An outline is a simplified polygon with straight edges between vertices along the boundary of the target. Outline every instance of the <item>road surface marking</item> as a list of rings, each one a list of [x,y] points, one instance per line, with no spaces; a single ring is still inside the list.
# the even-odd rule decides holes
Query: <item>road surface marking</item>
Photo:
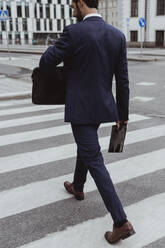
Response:
[[[73,177],[73,173],[59,177],[28,184],[12,189],[0,192],[0,218],[2,218],[16,214],[26,211],[55,202],[73,197],[64,190],[63,183],[65,181],[72,181]],[[151,173],[164,168],[165,152],[165,148],[160,150],[136,156],[108,164],[106,166],[111,176],[114,183],[119,183],[144,175]],[[87,181],[85,185],[85,192],[90,192],[96,190],[96,186],[91,176],[90,176]]]
[[[156,84],[155,82],[138,82],[140,83],[136,83],[136,85],[145,86],[152,86]]]
[[[38,165],[70,158],[75,157],[77,153],[77,147],[76,143],[70,143],[72,144],[67,144],[50,148],[34,151],[18,154],[13,155],[4,157],[0,157],[0,173],[2,173],[16,170],[30,167],[31,166],[36,166]],[[156,126],[128,132],[126,136],[125,145],[129,144],[133,144],[137,142],[147,141],[148,140],[165,136],[165,125],[158,125],[160,126]],[[101,150],[108,150],[110,137],[108,135],[107,137],[103,137],[99,138],[99,142],[101,147]]]
[[[25,142],[40,139],[46,138],[53,137],[60,135],[72,133],[72,130],[70,125],[62,125],[64,126],[59,126],[48,128],[35,130],[12,134],[4,135],[0,136],[0,146],[2,146],[14,144],[22,142]],[[130,120],[130,124],[132,122],[136,122],[142,120],[149,119],[151,118],[147,117],[133,114],[135,115],[129,115]],[[109,127],[113,125],[115,123],[103,123],[99,126],[102,127]],[[57,116],[60,116],[60,115],[61,114],[55,114],[53,120],[57,119]],[[49,115],[48,118],[45,120],[48,121],[49,119]],[[0,128],[1,126],[2,122],[1,124],[0,122]],[[63,115],[61,115],[61,117],[63,117]],[[9,123],[13,124],[12,122]],[[31,120],[33,120],[32,117]],[[40,120],[42,119],[40,118],[39,118]],[[25,122],[26,124],[28,123],[26,122]]]
[[[125,210],[129,219],[134,227],[136,233],[130,237],[126,239],[122,240],[115,244],[115,247],[130,248],[141,248],[155,241],[164,237],[165,223],[164,211],[165,201],[165,192],[145,199],[129,206],[125,207]],[[112,221],[109,217],[109,213],[105,217],[97,218],[93,220],[89,220],[77,225],[70,227],[63,231],[50,234],[43,238],[25,245],[24,245],[19,248],[43,248],[47,247],[52,248],[56,247],[61,248],[67,247],[68,248],[73,248],[78,247],[85,248],[89,247],[98,248],[109,248],[110,244],[105,240],[104,235],[106,231],[112,230]]]

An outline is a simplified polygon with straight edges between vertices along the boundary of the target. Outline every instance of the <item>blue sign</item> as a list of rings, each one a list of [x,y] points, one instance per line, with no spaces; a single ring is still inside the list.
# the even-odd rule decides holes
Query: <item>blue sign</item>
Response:
[[[145,27],[146,23],[146,21],[142,16],[139,20],[139,24],[141,28]]]
[[[8,10],[0,10],[0,20],[4,20],[2,21],[7,20],[8,20],[8,16],[9,18],[8,14]]]

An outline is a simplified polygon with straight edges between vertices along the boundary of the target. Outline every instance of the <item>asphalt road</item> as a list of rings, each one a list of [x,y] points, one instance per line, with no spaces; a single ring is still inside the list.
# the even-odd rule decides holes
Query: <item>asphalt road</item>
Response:
[[[64,123],[63,118],[64,105],[58,108],[54,106],[36,106],[31,103],[31,99],[0,102],[0,233],[0,248],[14,248],[18,247],[37,248],[55,248],[78,248],[105,248],[110,246],[104,239],[104,232],[112,229],[112,220],[106,209],[90,175],[85,186],[85,200],[81,202],[76,201],[73,197],[65,192],[63,185],[64,180],[72,180],[76,158],[76,148],[70,127],[70,123]],[[136,63],[132,61],[129,65],[130,87],[130,118],[124,151],[120,154],[111,154],[107,152],[111,128],[111,123],[101,125],[98,131],[99,138],[105,163],[129,219],[135,227],[136,235],[117,243],[115,247],[136,248],[151,247],[164,248],[165,240],[165,217],[164,213],[165,199],[165,108],[164,96],[165,92],[165,62]]]

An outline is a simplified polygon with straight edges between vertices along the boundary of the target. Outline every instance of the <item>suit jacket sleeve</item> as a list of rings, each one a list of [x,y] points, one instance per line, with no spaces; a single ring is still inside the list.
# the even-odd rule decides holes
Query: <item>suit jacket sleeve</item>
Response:
[[[116,67],[115,75],[116,81],[116,101],[120,120],[129,120],[128,116],[129,114],[129,87],[128,70],[127,57],[126,44],[126,40],[124,34],[122,37],[120,54],[119,57],[118,63]]]
[[[61,36],[56,42],[55,45],[48,47],[48,48],[42,55],[40,59],[39,66],[42,70],[47,71],[54,68],[64,60],[69,57],[72,53],[72,44],[69,33],[68,28],[69,27],[65,27]]]

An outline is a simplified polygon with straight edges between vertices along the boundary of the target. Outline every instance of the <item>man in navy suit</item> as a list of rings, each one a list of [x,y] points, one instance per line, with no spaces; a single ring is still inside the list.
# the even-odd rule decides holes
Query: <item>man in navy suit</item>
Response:
[[[76,165],[73,182],[64,182],[64,186],[68,192],[74,195],[77,200],[84,200],[84,194],[83,190],[88,170],[93,178],[100,194],[113,220],[113,230],[105,233],[106,240],[111,244],[133,235],[135,231],[130,221],[128,221],[120,200],[118,197],[108,171],[105,166],[99,143],[97,131],[101,123],[112,122],[116,122],[119,129],[122,120],[128,124],[129,100],[129,86],[126,49],[126,42],[124,34],[104,21],[97,11],[98,7],[98,0],[72,0],[73,16],[79,19],[77,23],[65,27],[63,33],[54,46],[50,46],[42,56],[40,60],[40,68],[43,70],[49,70],[54,68],[63,61],[66,69],[66,87],[65,110],[65,122],[70,122],[77,147],[77,152]],[[113,75],[115,75],[116,81],[116,102],[112,93],[112,85]]]

